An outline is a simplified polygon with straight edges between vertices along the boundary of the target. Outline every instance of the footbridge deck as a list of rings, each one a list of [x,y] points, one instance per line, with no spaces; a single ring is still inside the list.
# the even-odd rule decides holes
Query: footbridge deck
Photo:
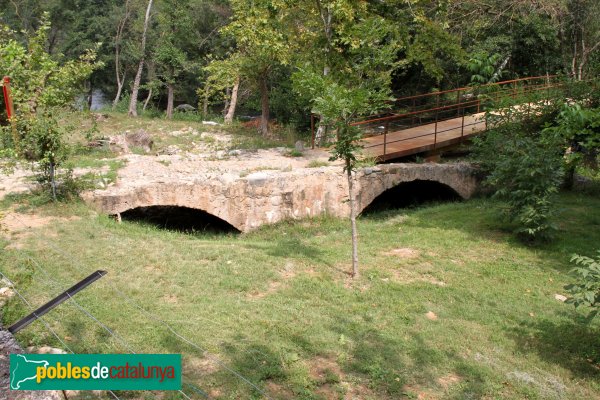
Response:
[[[361,129],[363,136],[361,143],[366,155],[373,157],[382,162],[421,153],[438,150],[457,144],[487,130],[488,126],[485,110],[509,100],[509,108],[526,102],[530,105],[546,101],[552,97],[556,97],[558,91],[564,91],[566,81],[560,76],[540,76],[512,80],[474,87],[467,87],[400,98],[390,104],[390,112],[357,121],[351,124]],[[318,142],[315,117],[313,115],[313,146]]]

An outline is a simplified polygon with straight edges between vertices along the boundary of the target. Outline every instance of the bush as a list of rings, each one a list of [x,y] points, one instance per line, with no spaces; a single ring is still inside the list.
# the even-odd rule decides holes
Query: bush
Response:
[[[571,270],[571,274],[578,278],[576,283],[565,286],[565,288],[572,296],[565,302],[574,305],[576,309],[583,308],[591,309],[588,315],[590,319],[596,316],[600,307],[600,251],[596,259],[578,255],[574,255],[571,259],[577,266]]]
[[[475,154],[479,164],[487,175],[484,183],[494,190],[494,196],[506,202],[507,206],[504,211],[509,220],[517,223],[516,233],[522,238],[528,241],[536,239],[548,239],[554,228],[551,222],[554,213],[552,199],[562,183],[563,171],[561,154],[552,144],[540,139],[539,135],[529,135],[512,131],[520,127],[510,126],[490,131],[482,138],[477,141]]]

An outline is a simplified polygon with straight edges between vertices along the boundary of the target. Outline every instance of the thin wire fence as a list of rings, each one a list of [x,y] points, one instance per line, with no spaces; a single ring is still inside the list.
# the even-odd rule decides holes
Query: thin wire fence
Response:
[[[237,371],[228,366],[227,364],[204,348],[178,332],[170,325],[162,319],[146,310],[138,304],[130,297],[114,285],[110,285],[110,288],[129,303],[133,307],[140,311],[150,320],[158,323],[165,327],[174,337],[201,352],[204,356],[242,381],[250,386],[264,397],[270,399],[267,393],[249,379]],[[113,337],[119,341],[125,348],[132,352],[132,346],[120,335],[106,326],[87,310],[76,302],[71,296],[69,296],[73,302],[74,306],[91,319],[98,324]],[[31,230],[40,239],[66,258],[70,260],[72,265],[75,266],[78,271],[82,272],[81,264],[75,262],[74,257],[70,256],[63,250],[50,241],[46,240],[39,235],[20,218],[15,213],[14,217],[23,227]],[[51,281],[58,283],[33,257],[29,256],[33,263],[37,265],[38,269]],[[200,393],[205,397],[209,395],[201,389],[187,383],[188,386],[193,387],[195,392]],[[187,394],[181,392],[188,398]]]

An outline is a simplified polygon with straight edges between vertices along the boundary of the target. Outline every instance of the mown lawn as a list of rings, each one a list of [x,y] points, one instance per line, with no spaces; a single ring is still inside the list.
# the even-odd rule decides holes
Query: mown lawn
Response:
[[[272,398],[339,399],[481,399],[600,399],[600,320],[586,325],[583,316],[554,298],[564,293],[563,286],[571,280],[569,258],[574,253],[593,255],[600,247],[600,198],[579,194],[561,194],[558,237],[550,244],[530,248],[515,241],[508,227],[498,221],[494,201],[483,199],[380,213],[359,219],[361,277],[354,281],[346,274],[350,269],[349,229],[346,220],[325,219],[284,223],[244,235],[189,235],[166,231],[142,223],[126,222],[119,225],[79,204],[48,206],[36,209],[36,213],[59,216],[78,215],[79,219],[57,219],[28,236],[15,236],[1,244],[0,269],[15,281],[19,292],[37,306],[96,269],[106,269],[109,274],[77,296],[77,301],[122,338],[114,338],[71,304],[63,304],[46,319],[75,352],[128,352],[124,341],[137,352],[168,352],[183,353],[186,394],[201,399],[199,388],[214,398],[233,399],[262,397],[240,375],[255,384]],[[59,344],[38,321],[17,336],[23,344]],[[12,323],[27,310],[14,298],[3,311],[3,323]],[[207,352],[185,343],[166,327],[132,305],[132,300]],[[117,393],[121,397],[152,398],[150,393]],[[182,398],[176,392],[162,398]]]

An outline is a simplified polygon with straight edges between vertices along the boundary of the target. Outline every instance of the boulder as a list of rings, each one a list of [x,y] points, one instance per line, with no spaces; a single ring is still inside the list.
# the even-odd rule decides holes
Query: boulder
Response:
[[[191,112],[196,110],[196,108],[188,104],[180,104],[182,105],[178,105],[175,109],[176,111],[185,112]]]

